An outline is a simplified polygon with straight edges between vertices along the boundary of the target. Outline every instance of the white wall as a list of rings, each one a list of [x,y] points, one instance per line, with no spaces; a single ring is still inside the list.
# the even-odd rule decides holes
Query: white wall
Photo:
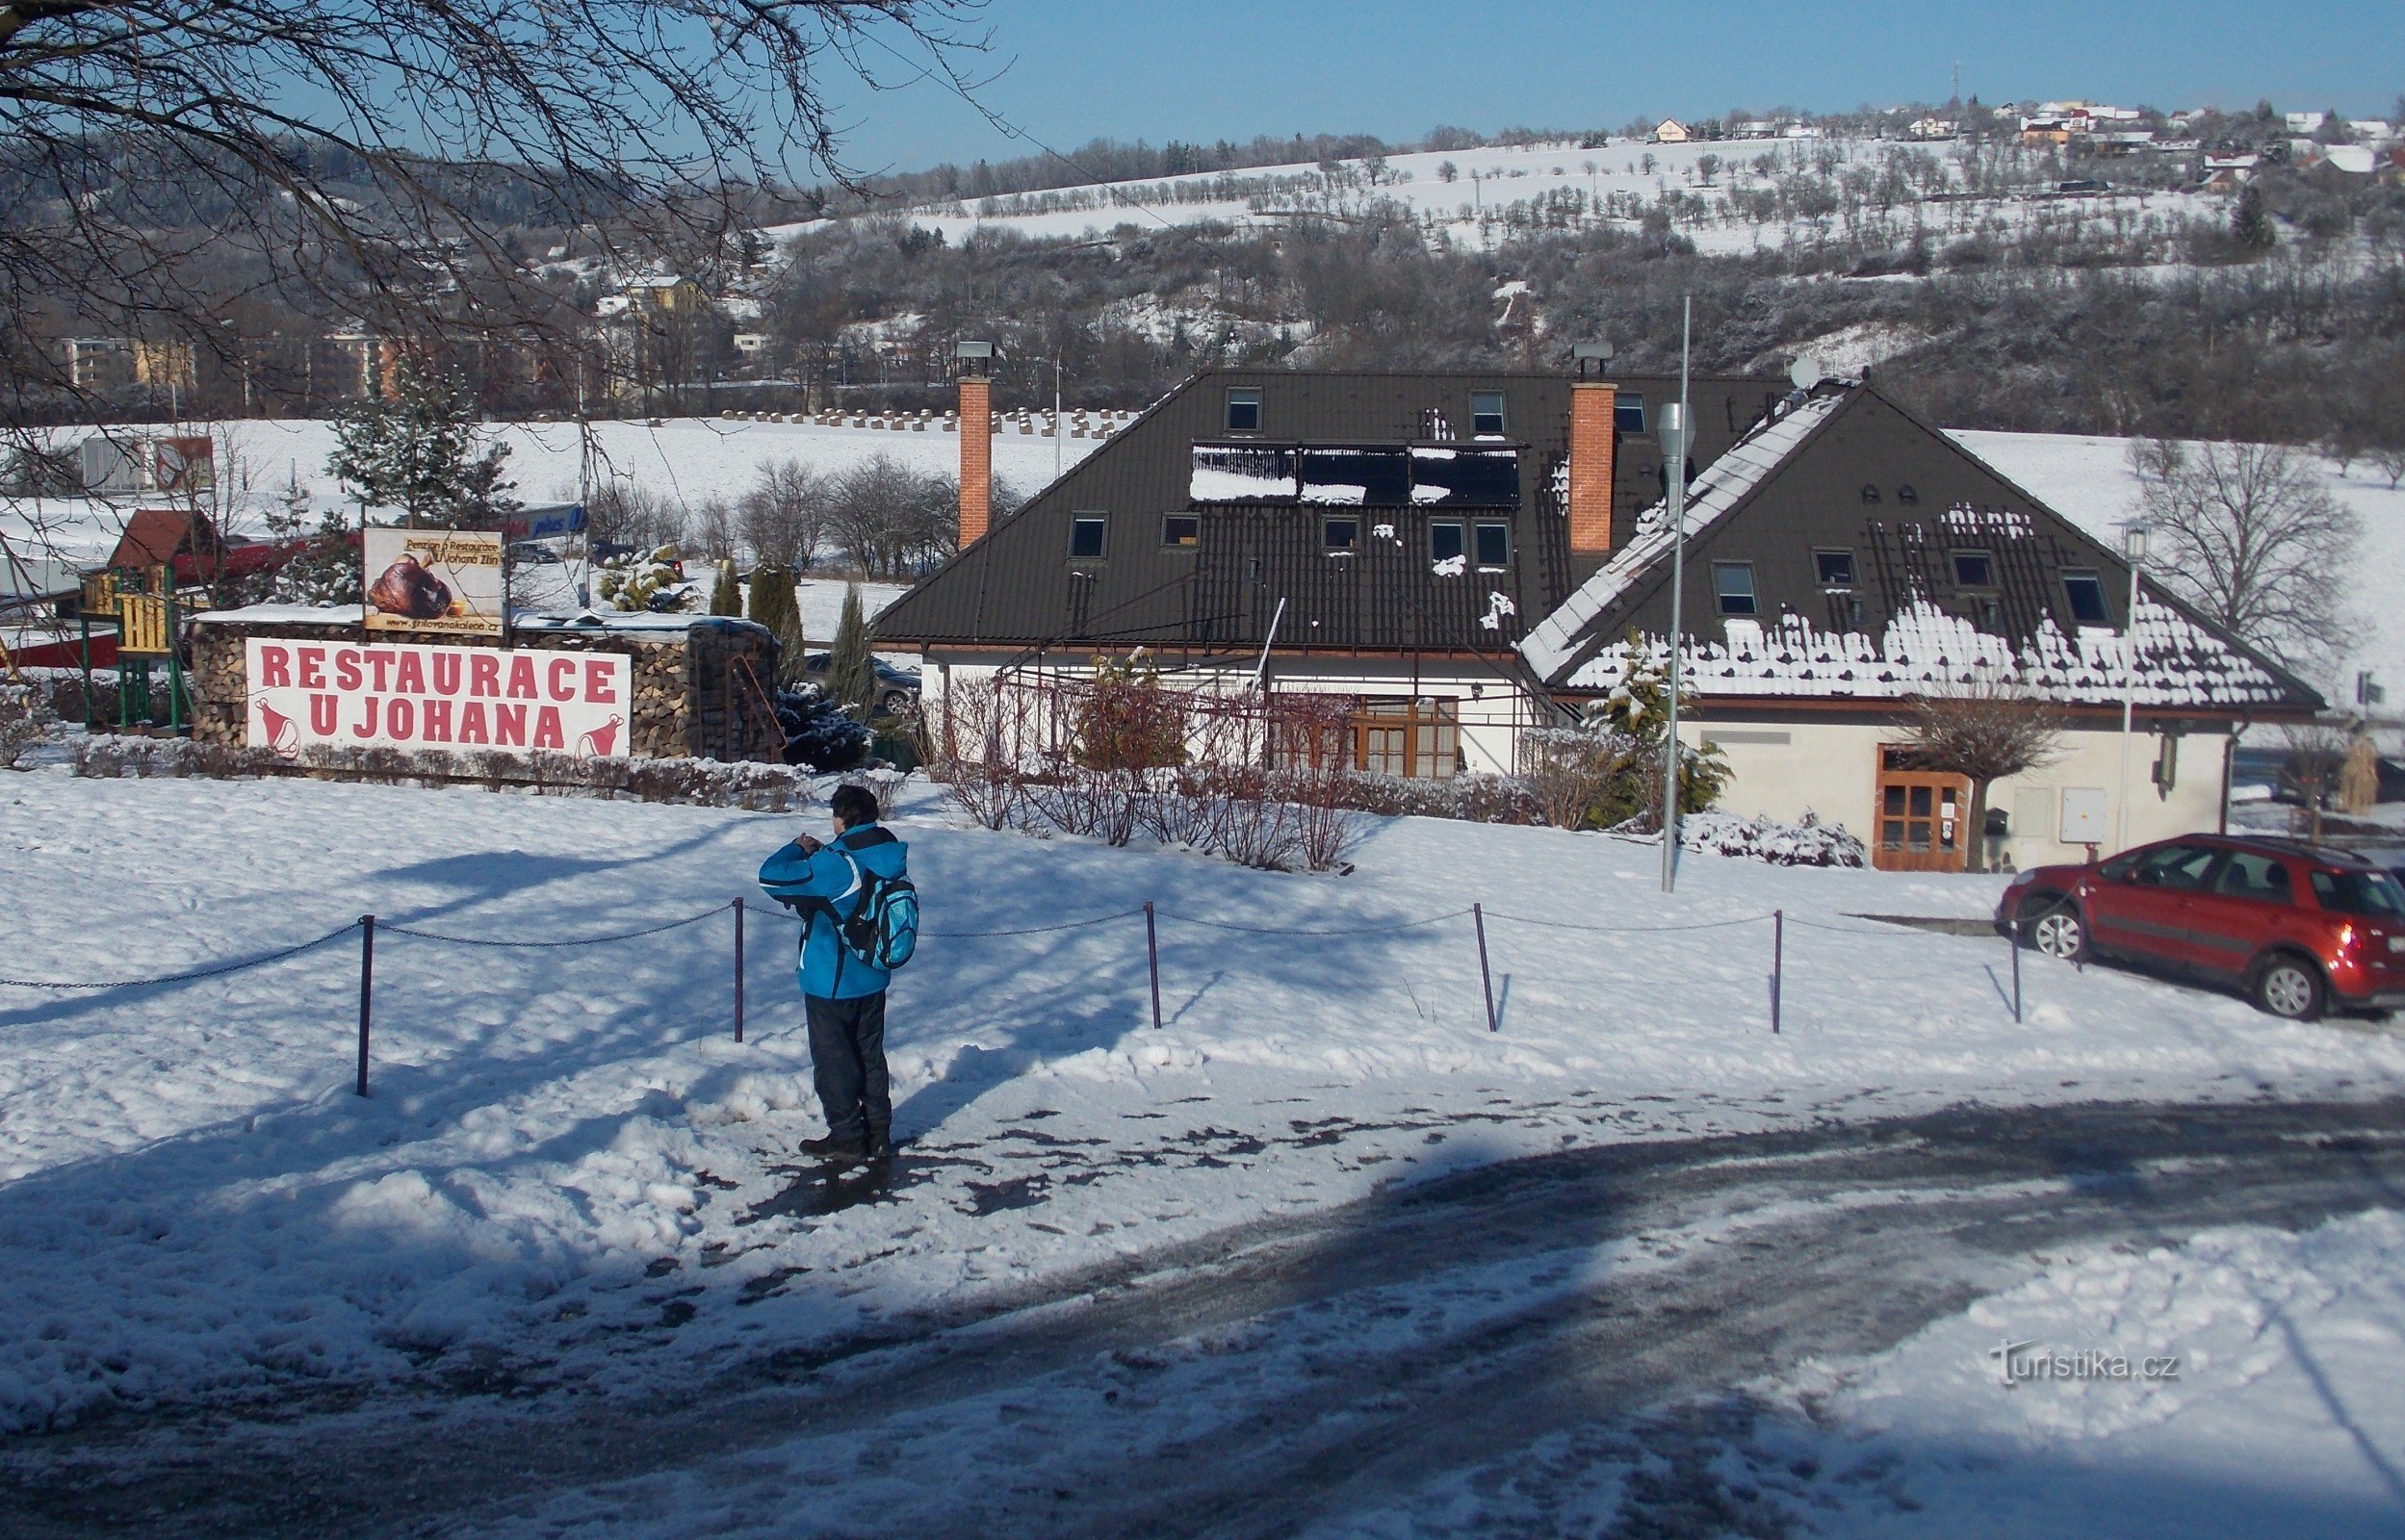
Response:
[[[1522,690],[1489,667],[1450,658],[1425,662],[1415,671],[1408,661],[1335,657],[1273,657],[1268,670],[1272,690],[1303,690],[1379,697],[1446,698],[1456,703],[1462,760],[1469,773],[1511,773],[1514,768],[1518,729],[1540,721],[1540,707]],[[945,653],[930,655],[922,666],[922,688],[931,709],[945,684],[989,678],[1017,654]],[[1167,675],[1167,681],[1182,687],[1233,692],[1250,687],[1253,661],[1229,657],[1203,668]],[[1074,678],[1091,671],[1087,655],[1066,650],[1046,659],[1047,668]]]
[[[1875,838],[1875,803],[1879,746],[1904,740],[1905,732],[1896,725],[1751,720],[1716,711],[1702,724],[1682,724],[1683,739],[1719,742],[1733,775],[1719,806],[1729,812],[1796,821],[1808,809],[1823,822],[1840,822],[1868,843]],[[2016,868],[2085,859],[2085,844],[2062,839],[2063,791],[2071,789],[2102,794],[2102,855],[2118,849],[2121,733],[2100,726],[2064,732],[2061,757],[2045,768],[1995,783],[1989,804],[2009,813],[2013,832],[2004,850]],[[2178,740],[2173,784],[2167,793],[2157,790],[2151,774],[2165,740],[2143,728],[2131,739],[2129,844],[2215,829],[2220,810],[2223,736],[2193,733]]]

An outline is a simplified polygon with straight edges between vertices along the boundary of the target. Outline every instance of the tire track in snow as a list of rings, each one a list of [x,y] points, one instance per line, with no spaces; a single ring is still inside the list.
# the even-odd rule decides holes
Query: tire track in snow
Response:
[[[2067,1244],[2172,1244],[2208,1225],[2260,1221],[2295,1229],[2372,1206],[2405,1208],[2405,1101],[2351,1104],[2114,1105],[1975,1110],[1765,1134],[1610,1145],[1496,1163],[1385,1191],[1341,1209],[1267,1220],[1045,1281],[840,1345],[758,1358],[732,1375],[634,1397],[559,1393],[521,1399],[372,1394],[350,1408],[297,1407],[281,1417],[129,1419],[0,1445],[0,1527],[15,1534],[654,1533],[726,1501],[728,1532],[744,1532],[745,1492],[779,1483],[797,1505],[758,1512],[763,1532],[846,1532],[869,1524],[934,1534],[1282,1535],[1574,1425],[1638,1425],[1649,1408],[1786,1370],[1804,1358],[1876,1352],[2018,1276],[2027,1253]],[[897,1462],[868,1514],[846,1524],[841,1481],[797,1489],[792,1473],[851,1469],[865,1448]]]

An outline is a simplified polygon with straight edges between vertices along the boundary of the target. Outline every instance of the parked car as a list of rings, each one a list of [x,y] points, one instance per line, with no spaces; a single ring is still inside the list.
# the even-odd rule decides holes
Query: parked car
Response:
[[[2405,887],[2384,868],[2353,854],[2285,839],[2195,834],[2133,849],[2098,865],[2039,866],[2016,875],[1999,905],[1995,920],[2001,931],[2018,925],[2022,942],[2059,959],[2110,955],[2239,988],[2263,1011],[2289,1019],[2312,1019],[2326,1011],[2385,1012],[2405,1005]]]
[[[878,713],[888,715],[895,714],[918,702],[920,691],[920,678],[918,673],[902,669],[872,656],[871,660],[877,682],[875,704]],[[805,681],[823,687],[827,683],[832,658],[831,653],[819,652],[808,654],[803,666]]]

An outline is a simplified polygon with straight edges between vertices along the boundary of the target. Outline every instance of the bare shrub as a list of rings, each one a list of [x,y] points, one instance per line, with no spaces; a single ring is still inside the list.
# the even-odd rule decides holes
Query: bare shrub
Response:
[[[1907,703],[1906,726],[1916,762],[1931,770],[1962,776],[1971,783],[1965,828],[1966,870],[1980,871],[1986,806],[1992,783],[2051,764],[2061,756],[2061,718],[2031,692],[1995,680],[1973,680],[1947,694],[1912,697]]]
[[[18,682],[0,683],[0,767],[17,768],[33,747],[42,741],[57,716],[34,685]]]

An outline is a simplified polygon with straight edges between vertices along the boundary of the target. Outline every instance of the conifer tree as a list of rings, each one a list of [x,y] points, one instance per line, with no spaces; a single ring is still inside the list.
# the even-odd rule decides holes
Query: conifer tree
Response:
[[[779,641],[779,683],[787,686],[800,681],[806,657],[795,593],[795,574],[791,568],[763,564],[755,569],[750,589],[748,619],[767,629]]]
[[[709,613],[713,616],[739,616],[742,611],[740,585],[732,559],[721,559],[718,563],[709,604]]]
[[[2268,251],[2277,242],[2276,232],[2266,209],[2261,189],[2251,182],[2241,189],[2232,212],[2232,235],[2238,245],[2249,251]]]
[[[406,527],[495,527],[520,505],[508,496],[515,486],[502,477],[510,448],[496,442],[480,455],[476,452],[480,420],[472,397],[454,377],[441,374],[418,356],[404,352],[396,367],[392,398],[364,400],[345,410],[334,423],[337,447],[327,466],[365,511],[376,507],[400,510]]]
[[[859,589],[856,584],[847,587],[828,671],[828,696],[865,721],[875,700],[876,680]]]

